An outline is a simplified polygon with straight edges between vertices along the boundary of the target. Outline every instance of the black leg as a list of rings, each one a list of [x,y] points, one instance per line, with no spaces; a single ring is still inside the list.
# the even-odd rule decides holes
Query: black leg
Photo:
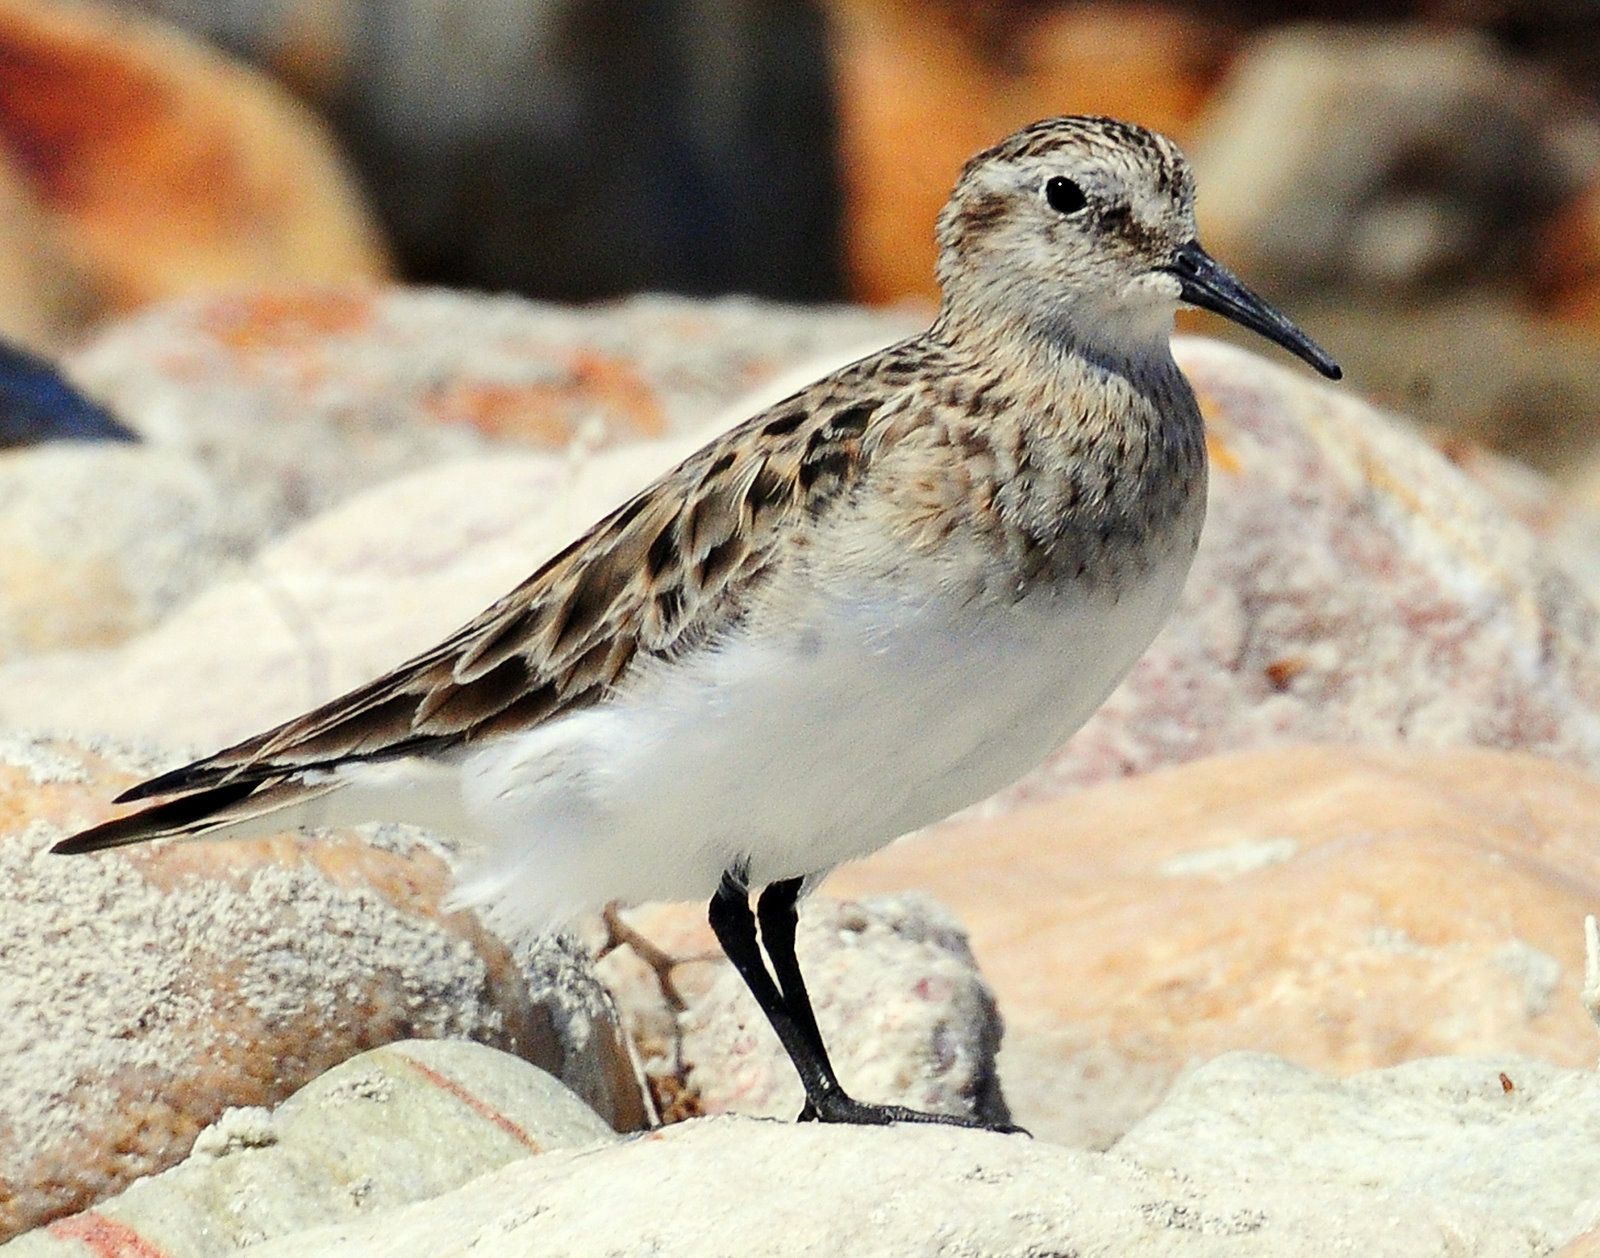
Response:
[[[769,884],[758,898],[757,911],[761,940],[790,1013],[818,1055],[827,1061],[827,1052],[819,1029],[795,952],[795,941],[798,915],[796,906],[804,880],[797,878]]]
[[[840,1091],[808,1007],[809,1030],[803,1030],[764,963],[757,937],[756,919],[749,906],[747,890],[729,874],[725,874],[709,906],[708,919],[714,934],[772,1026],[800,1076],[810,1105],[813,1098],[823,1093]]]
[[[799,1119],[877,1125],[899,1122],[937,1123],[970,1127],[989,1127],[979,1120],[924,1112],[899,1106],[875,1105],[854,1100],[841,1088],[828,1057],[795,954],[796,903],[802,884],[800,878],[770,884],[758,901],[760,937],[777,978],[776,984],[763,961],[745,887],[726,874],[709,908],[710,923],[725,951],[755,996],[795,1066],[808,1098]],[[1008,1125],[992,1129],[1010,1132],[1022,1130]]]

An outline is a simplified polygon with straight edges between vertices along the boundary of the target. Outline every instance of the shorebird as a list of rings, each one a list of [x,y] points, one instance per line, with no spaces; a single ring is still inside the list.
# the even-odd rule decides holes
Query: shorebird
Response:
[[[1169,348],[1175,309],[1187,302],[1248,326],[1335,380],[1340,369],[1296,327],[1207,254],[1196,240],[1191,170],[1171,141],[1134,125],[1098,117],[1056,117],[1025,128],[969,161],[937,223],[942,306],[928,330],[837,370],[719,436],[601,520],[503,598],[431,650],[307,714],[122,793],[145,807],[59,842],[58,853],[86,852],[163,836],[277,831],[310,816],[324,825],[391,819],[462,834],[479,850],[456,895],[516,925],[547,924],[614,900],[709,898],[710,925],[787,1050],[806,1090],[803,1118],[861,1123],[977,1121],[855,1100],[838,1083],[793,949],[799,896],[829,870],[985,797],[1037,765],[1099,707],[1173,610],[1197,545],[1206,503],[1203,419]]]

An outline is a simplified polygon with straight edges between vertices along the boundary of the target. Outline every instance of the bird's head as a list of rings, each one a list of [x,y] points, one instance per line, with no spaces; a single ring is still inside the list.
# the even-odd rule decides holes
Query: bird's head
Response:
[[[1282,315],[1206,254],[1196,239],[1193,177],[1182,153],[1165,137],[1128,123],[1097,117],[1061,117],[1034,123],[968,161],[939,220],[939,278],[944,291],[945,325],[1009,323],[1080,349],[1133,359],[1165,351],[1176,307],[1185,303],[1217,312],[1281,345],[1331,379],[1341,374],[1331,358]]]

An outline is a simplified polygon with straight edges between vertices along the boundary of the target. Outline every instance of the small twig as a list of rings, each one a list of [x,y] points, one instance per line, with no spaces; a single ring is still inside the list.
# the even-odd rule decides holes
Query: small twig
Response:
[[[672,973],[680,964],[709,958],[701,956],[673,957],[621,918],[619,902],[613,901],[601,913],[608,932],[607,940],[599,954],[601,958],[624,944],[655,974],[664,999],[675,1014],[682,1014],[687,1008],[687,1003],[676,984]]]

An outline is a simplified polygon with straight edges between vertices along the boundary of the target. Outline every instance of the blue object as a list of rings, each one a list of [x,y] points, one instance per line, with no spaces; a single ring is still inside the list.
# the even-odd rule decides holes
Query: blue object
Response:
[[[72,386],[49,361],[0,341],[0,448],[32,445],[57,440],[136,442],[140,438],[103,407]]]

